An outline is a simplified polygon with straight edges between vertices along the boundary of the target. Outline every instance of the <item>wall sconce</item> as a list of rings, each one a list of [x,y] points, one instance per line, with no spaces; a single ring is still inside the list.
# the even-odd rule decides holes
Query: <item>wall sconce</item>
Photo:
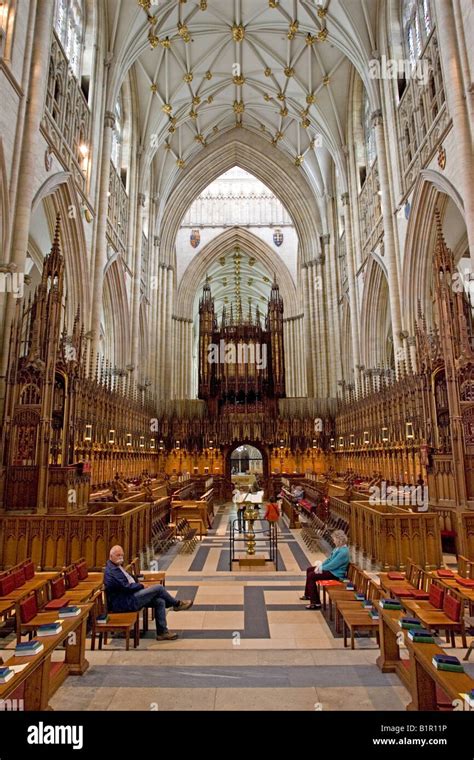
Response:
[[[127,433],[126,436],[126,445],[128,446],[132,446],[132,435],[131,433]]]
[[[313,441],[312,448],[314,449],[318,448],[317,447],[316,439],[313,439]]]
[[[150,449],[153,450],[155,449],[155,440],[156,439],[152,438],[150,440]]]
[[[341,435],[339,438],[339,446],[341,449],[344,445],[344,439]]]
[[[89,151],[89,147],[84,142],[79,146],[80,162],[81,169],[83,172],[87,172],[88,162]]]
[[[388,428],[386,427],[382,427],[382,442],[386,442],[389,440],[388,433]]]
[[[280,441],[280,449],[283,450],[284,448],[284,442],[282,438]]]
[[[84,441],[91,441],[92,439],[92,424],[86,424],[85,428]]]
[[[332,438],[330,440],[330,446],[333,450],[335,447],[335,440],[336,439]]]
[[[365,445],[369,444],[369,433],[368,431],[364,431],[363,436],[363,440]]]
[[[178,450],[180,450],[180,442],[181,441],[177,440],[175,445],[175,449]]]
[[[409,439],[414,439],[413,423],[409,422],[406,422],[406,438]]]
[[[115,444],[115,430],[111,429],[109,431],[109,441],[108,439],[109,444]]]
[[[164,451],[164,444],[163,439],[160,439],[159,446],[160,453]]]
[[[350,444],[351,446],[355,446],[355,436],[356,435],[352,434],[350,436]]]
[[[145,440],[144,436],[140,436],[139,442],[139,446],[140,448],[144,448],[145,444]]]
[[[212,451],[214,447],[213,446],[213,440],[211,440],[213,439],[209,440],[209,450]]]

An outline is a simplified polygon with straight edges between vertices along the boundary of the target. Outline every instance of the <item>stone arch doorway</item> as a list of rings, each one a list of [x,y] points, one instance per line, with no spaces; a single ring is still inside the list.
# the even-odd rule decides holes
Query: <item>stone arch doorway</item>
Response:
[[[270,471],[269,464],[270,460],[268,448],[259,442],[246,440],[242,441],[236,441],[232,444],[225,447],[223,454],[225,470],[226,498],[230,498],[233,486],[232,481],[232,453],[243,446],[253,449],[259,452],[261,456],[261,472],[257,476],[265,491],[264,497],[268,499],[270,480]]]

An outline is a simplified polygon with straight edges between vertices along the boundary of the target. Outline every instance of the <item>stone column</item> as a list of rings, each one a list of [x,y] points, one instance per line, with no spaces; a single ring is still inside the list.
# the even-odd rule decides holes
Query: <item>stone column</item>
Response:
[[[359,331],[357,303],[355,277],[352,227],[349,198],[349,194],[346,192],[341,195],[341,199],[343,207],[345,232],[346,254],[346,262],[349,292],[349,297],[351,321],[351,332],[352,354],[354,369],[354,378],[356,393],[359,393],[361,387],[360,382],[360,377],[357,371],[357,367],[360,363]]]
[[[375,134],[381,196],[381,211],[383,220],[384,238],[384,257],[386,262],[391,316],[394,345],[395,366],[398,379],[400,362],[404,357],[404,349],[402,345],[402,324],[397,260],[398,253],[395,246],[394,227],[386,149],[382,112],[378,110],[372,114],[371,119]]]
[[[105,115],[103,135],[98,200],[97,227],[96,249],[94,263],[93,291],[91,320],[92,348],[93,354],[96,355],[99,347],[100,327],[103,299],[104,268],[106,263],[107,243],[106,235],[108,210],[108,198],[110,174],[110,166],[113,130],[115,125],[115,115],[108,110]]]
[[[304,316],[305,324],[304,329],[305,343],[304,347],[305,365],[307,380],[308,393],[311,397],[315,395],[315,377],[313,359],[313,350],[314,338],[312,321],[311,316],[312,312],[311,307],[311,294],[309,285],[310,279],[310,268],[307,263],[302,266],[301,276],[303,281],[304,299]]]
[[[474,263],[474,164],[472,152],[472,139],[471,135],[468,109],[466,103],[466,98],[472,97],[472,92],[464,92],[462,69],[452,0],[435,0],[435,6],[439,47],[441,57],[446,95],[449,112],[452,118],[456,149],[457,167],[456,171],[462,188],[466,225],[472,265]]]
[[[24,274],[31,218],[31,208],[35,190],[36,165],[44,159],[38,154],[43,140],[40,132],[40,125],[44,110],[54,9],[54,0],[45,0],[37,4],[30,76],[28,91],[22,96],[27,99],[15,208],[12,217],[14,221],[12,230],[10,258],[4,263],[16,268],[12,271]],[[1,364],[1,375],[5,376],[7,367],[10,330],[17,301],[11,292],[4,296],[0,309],[0,321],[3,325],[3,338]]]
[[[135,243],[134,259],[133,264],[133,286],[131,304],[132,329],[131,332],[131,363],[136,369],[135,376],[138,377],[138,366],[143,357],[139,357],[140,331],[140,308],[141,286],[142,250],[142,210],[145,204],[145,197],[143,193],[138,193],[136,203],[133,235]],[[145,367],[141,366],[142,371],[145,371]]]

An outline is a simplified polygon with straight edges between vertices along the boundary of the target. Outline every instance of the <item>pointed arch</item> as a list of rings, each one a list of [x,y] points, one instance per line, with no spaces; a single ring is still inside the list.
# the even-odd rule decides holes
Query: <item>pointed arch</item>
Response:
[[[388,281],[385,269],[375,258],[371,257],[368,263],[365,278],[361,309],[360,352],[362,365],[369,369],[384,365],[391,366],[393,345]]]
[[[104,344],[105,356],[112,366],[122,370],[126,367],[131,337],[130,332],[130,326],[131,318],[123,267],[119,256],[115,256],[108,263],[104,277],[103,318],[104,328]]]

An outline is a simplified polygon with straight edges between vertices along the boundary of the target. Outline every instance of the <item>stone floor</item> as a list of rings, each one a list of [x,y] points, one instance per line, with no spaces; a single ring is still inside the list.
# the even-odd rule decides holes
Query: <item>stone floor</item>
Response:
[[[125,651],[123,639],[112,639],[103,651],[87,652],[90,668],[81,678],[70,677],[51,699],[54,710],[332,710],[405,710],[410,696],[395,675],[381,673],[374,663],[379,653],[374,639],[362,637],[356,641],[356,651],[344,650],[342,637],[335,637],[322,612],[305,610],[305,602],[300,601],[306,567],[324,556],[309,553],[297,530],[291,532],[285,524],[280,525],[278,545],[280,570],[276,572],[230,571],[229,532],[231,519],[235,518],[231,504],[219,509],[211,530],[193,554],[179,554],[176,549],[159,560],[159,569],[166,569],[166,588],[181,599],[194,599],[194,605],[189,611],[168,613],[169,629],[179,632],[179,639],[171,642],[156,642],[154,628],[141,638],[138,650]]]

